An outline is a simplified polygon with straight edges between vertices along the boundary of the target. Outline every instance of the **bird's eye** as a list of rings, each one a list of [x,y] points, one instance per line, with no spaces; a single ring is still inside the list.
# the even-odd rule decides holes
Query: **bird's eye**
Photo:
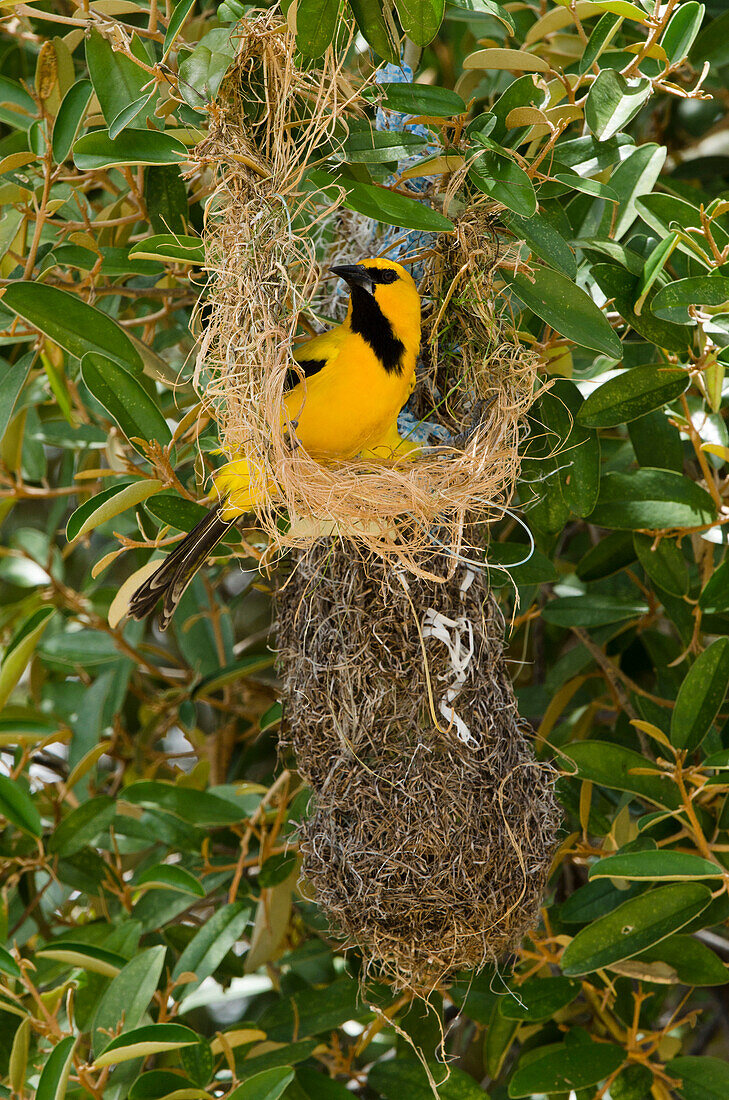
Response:
[[[381,271],[379,275],[378,281],[385,284],[390,284],[394,282],[397,278],[397,273],[392,270],[384,269],[386,270]]]

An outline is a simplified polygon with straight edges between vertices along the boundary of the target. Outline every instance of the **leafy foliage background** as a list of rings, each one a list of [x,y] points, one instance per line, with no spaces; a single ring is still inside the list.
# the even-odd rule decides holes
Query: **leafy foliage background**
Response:
[[[6,643],[0,674],[0,865],[2,869],[0,1035],[2,1095],[20,1097],[234,1097],[238,1100],[432,1096],[412,1047],[424,1051],[439,1082],[441,1028],[452,1069],[442,1097],[729,1097],[727,1001],[729,682],[729,562],[725,559],[729,241],[726,121],[729,16],[721,2],[626,0],[440,3],[436,0],[351,0],[351,10],[376,59],[394,57],[401,29],[423,81],[410,106],[428,117],[444,158],[428,172],[464,171],[460,196],[489,195],[504,241],[523,241],[518,263],[503,261],[498,287],[518,312],[521,337],[541,351],[553,387],[537,405],[518,495],[538,548],[513,574],[520,602],[498,571],[521,710],[536,725],[536,752],[561,764],[565,832],[540,924],[509,971],[468,975],[424,1004],[375,984],[358,998],[357,957],[343,958],[314,904],[296,891],[296,855],[288,840],[307,803],[291,761],[276,762],[279,709],[272,669],[270,595],[256,569],[256,538],[223,547],[218,565],[196,580],[166,636],[149,624],[118,623],[124,582],[161,544],[194,525],[217,437],[190,383],[203,209],[213,176],[184,158],[207,128],[206,109],[234,55],[239,3],[48,2],[3,5],[0,164],[0,401],[1,627]],[[313,177],[322,188],[335,170],[360,210],[414,143],[364,131],[350,135],[344,160]],[[338,0],[301,0],[294,21],[303,58],[317,58],[342,27]],[[526,542],[518,526],[496,531],[492,561],[520,561]],[[427,213],[390,195],[401,224],[429,225]],[[373,62],[361,37],[352,68]]]

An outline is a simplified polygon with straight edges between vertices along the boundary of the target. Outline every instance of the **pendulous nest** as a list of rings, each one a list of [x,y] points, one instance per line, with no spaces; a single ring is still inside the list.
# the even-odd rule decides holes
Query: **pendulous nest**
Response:
[[[344,50],[337,56],[330,48],[315,68],[298,67],[294,37],[276,8],[246,15],[239,26],[239,48],[235,64],[222,85],[205,141],[196,149],[200,163],[215,172],[216,189],[207,206],[204,233],[207,280],[204,330],[199,344],[196,379],[206,405],[219,422],[225,454],[246,459],[258,474],[257,518],[272,547],[308,548],[319,535],[332,530],[413,570],[435,575],[428,562],[434,550],[429,531],[436,522],[448,548],[460,546],[467,514],[489,521],[504,515],[518,472],[518,446],[536,386],[537,357],[519,343],[491,285],[495,248],[488,201],[475,204],[456,220],[454,232],[435,235],[425,258],[421,289],[429,315],[424,331],[424,365],[414,403],[414,413],[442,427],[441,443],[422,452],[418,460],[390,464],[359,461],[319,463],[295,443],[295,425],[281,422],[282,392],[292,347],[304,327],[320,330],[325,244],[342,220],[344,190],[333,186],[328,206],[304,179],[308,164],[321,150],[336,151],[345,139],[350,119],[367,117],[361,92],[367,82],[344,71]],[[443,206],[449,198],[434,185],[433,203]]]
[[[482,571],[460,563],[449,581],[438,583],[388,566],[382,559],[364,556],[354,543],[321,540],[296,558],[292,573],[278,594],[279,658],[285,714],[300,773],[314,790],[313,812],[301,829],[302,872],[335,926],[363,953],[365,964],[404,988],[427,991],[460,969],[478,969],[507,955],[536,923],[560,823],[550,766],[533,759],[527,724],[519,717],[503,653],[503,623]]]

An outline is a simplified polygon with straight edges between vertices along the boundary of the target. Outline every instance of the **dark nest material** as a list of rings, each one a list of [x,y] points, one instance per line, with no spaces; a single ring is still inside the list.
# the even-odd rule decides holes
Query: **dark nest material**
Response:
[[[385,974],[396,986],[427,991],[460,969],[478,969],[509,954],[535,924],[555,846],[559,820],[550,765],[535,761],[528,738],[529,726],[519,717],[503,653],[503,621],[483,573],[460,563],[451,579],[438,584],[372,557],[365,560],[355,544],[322,540],[297,557],[290,577],[278,596],[279,655],[285,713],[291,720],[290,738],[301,774],[314,790],[313,812],[302,828],[303,873],[335,927],[364,955],[365,969]]]

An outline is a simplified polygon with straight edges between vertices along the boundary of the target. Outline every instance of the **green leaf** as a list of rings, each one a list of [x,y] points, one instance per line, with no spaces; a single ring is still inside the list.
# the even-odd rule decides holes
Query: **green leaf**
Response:
[[[544,424],[556,434],[559,450],[555,456],[561,493],[567,507],[578,516],[584,517],[590,515],[598,498],[600,478],[600,443],[596,434],[580,424],[578,415],[583,403],[583,399],[576,385],[570,380],[561,378],[556,380],[551,390],[544,394],[540,400],[539,409]]]
[[[632,275],[624,269],[614,264],[594,264],[591,273],[597,284],[608,299],[612,299],[616,308],[627,323],[649,342],[670,352],[685,353],[691,344],[692,337],[690,331],[686,328],[658,318],[652,313],[652,303],[656,295],[655,290],[650,290],[642,302],[640,314],[636,314],[634,307],[641,297],[639,278]]]
[[[449,231],[453,229],[453,223],[429,205],[371,184],[364,184],[317,169],[309,172],[308,179],[331,199],[335,198],[339,186],[345,188],[346,194],[343,204],[345,208],[355,210],[380,222],[406,228],[427,231]]]
[[[36,357],[35,352],[29,352],[14,363],[0,362],[0,441],[3,437],[13,416],[14,410],[21,392],[27,380]]]
[[[505,224],[518,238],[523,239],[531,250],[554,269],[563,273],[573,280],[577,277],[577,267],[574,253],[562,235],[543,217],[537,213],[530,217],[522,217],[513,213],[506,213],[503,219]]]
[[[591,34],[581,59],[577,63],[577,70],[581,76],[590,70],[595,62],[603,51],[607,47],[622,23],[622,17],[613,13],[607,12],[598,20]]]
[[[598,503],[590,518],[598,526],[626,530],[663,530],[680,529],[710,524],[715,516],[714,504],[709,494],[698,485],[675,472],[645,467],[627,474],[614,472],[603,475]]]
[[[644,960],[648,962],[659,961],[671,966],[676,973],[677,980],[688,986],[701,987],[722,985],[729,982],[729,971],[726,966],[711,949],[692,936],[684,934],[678,934],[664,940],[658,945],[637,956],[636,960]]]
[[[294,1070],[289,1066],[267,1069],[255,1075],[244,1082],[228,1094],[227,1100],[279,1100],[295,1077]]]
[[[258,1026],[265,1030],[270,1040],[277,1042],[290,1042],[295,1035],[302,1038],[328,1032],[350,1019],[359,1019],[368,1009],[358,1006],[357,983],[347,976],[336,979],[327,986],[318,989],[306,988],[298,990],[290,996],[276,1002],[266,1009],[258,1022]]]
[[[666,156],[666,147],[648,143],[640,146],[615,169],[610,178],[610,187],[617,197],[619,204],[615,211],[610,207],[606,208],[599,229],[599,235],[609,236],[619,241],[627,232],[637,217],[636,203],[639,198],[651,192],[663,167]]]
[[[443,19],[445,8],[445,0],[396,0],[397,11],[405,34],[418,46],[427,46],[435,37]]]
[[[348,0],[349,6],[353,12],[358,29],[375,52],[384,60],[394,63],[398,61],[398,49],[397,44],[393,39],[393,32],[383,16],[382,6],[378,0]]]
[[[129,484],[112,486],[86,501],[74,511],[68,521],[66,529],[66,537],[69,542],[82,536],[130,508],[135,506],[162,489],[164,483],[155,479],[135,481]]]
[[[686,200],[673,195],[658,192],[644,196],[636,201],[636,207],[641,218],[662,237],[672,229],[686,231],[701,228],[701,220],[698,208]],[[712,223],[712,233],[719,248],[724,248],[729,241],[729,236],[716,219]],[[691,257],[696,258],[696,252],[680,238],[677,247]],[[699,237],[695,234],[693,240],[700,241]]]
[[[619,338],[612,329],[603,313],[583,289],[575,284],[568,276],[545,267],[535,269],[531,278],[520,272],[514,279],[512,285],[514,291],[525,305],[543,321],[557,332],[584,347],[597,351],[614,359],[622,359],[622,348]]]
[[[386,163],[392,161],[396,162],[422,150],[428,144],[424,138],[408,132],[382,131],[370,131],[370,129],[349,134],[341,150],[349,163]]]
[[[75,141],[87,110],[93,89],[91,81],[82,79],[72,85],[66,93],[64,97],[53,125],[52,138],[53,161],[57,164],[62,164],[67,158]]]
[[[671,282],[657,292],[651,303],[652,312],[662,319],[681,324],[692,323],[687,306],[722,306],[729,301],[729,278],[720,276],[696,276]]]
[[[683,449],[679,431],[668,419],[661,410],[656,410],[628,423],[628,434],[639,465],[645,467],[668,469],[679,473],[683,473]]]
[[[178,0],[174,7],[173,12],[168,24],[164,39],[162,61],[166,59],[172,47],[195,3],[195,0]]]
[[[143,780],[131,784],[123,789],[118,796],[126,802],[167,810],[192,824],[215,826],[240,823],[245,816],[234,803],[206,791],[199,791],[167,783]]]
[[[729,1065],[725,1060],[701,1054],[701,1056],[680,1056],[669,1061],[665,1067],[667,1073],[680,1081],[679,1091],[684,1100],[729,1100]]]
[[[73,1055],[76,1043],[76,1036],[69,1036],[59,1041],[47,1059],[40,1076],[35,1094],[35,1100],[61,1100],[65,1097],[69,1078],[73,1063]]]
[[[63,856],[69,856],[90,844],[99,834],[107,832],[115,816],[115,802],[110,796],[100,796],[85,801],[73,810],[57,825],[48,842],[48,851]]]
[[[35,612],[25,620],[7,646],[0,667],[0,708],[4,706],[24,672],[28,663],[33,655],[40,639],[55,611],[53,607],[44,607]]]
[[[296,43],[303,56],[316,59],[322,55],[333,40],[337,25],[339,6],[338,0],[297,0],[296,15]]]
[[[203,241],[198,237],[174,233],[162,233],[146,237],[131,247],[129,255],[141,258],[156,259],[175,262],[180,261],[192,264],[203,264],[205,259]]]
[[[200,1087],[193,1081],[183,1076],[178,1072],[157,1069],[143,1073],[131,1084],[126,1100],[167,1100],[171,1097],[177,1096],[178,1100],[209,1100],[210,1094]],[[180,1049],[181,1058],[185,1052],[194,1048],[188,1046]]]
[[[548,1019],[572,1002],[580,993],[580,984],[561,976],[541,978],[531,978],[519,985],[513,984],[511,993],[504,994],[499,1000],[499,1011],[504,1018],[534,1022]]]
[[[93,1022],[94,1046],[98,1050],[108,1042],[108,1033],[119,1030],[123,1033],[138,1027],[152,999],[162,974],[167,948],[163,945],[157,945],[139,953],[126,964],[113,979],[101,997]]]
[[[198,110],[215,97],[226,73],[230,67],[236,52],[236,43],[233,37],[233,29],[222,27],[211,30],[202,38],[193,51],[181,64],[179,70],[178,84],[181,95],[190,106]]]
[[[529,219],[537,210],[537,201],[533,184],[526,172],[505,152],[500,150],[491,143],[487,146],[488,138],[480,138],[477,133],[472,139],[471,151],[477,154],[469,161],[468,177],[477,187],[491,198],[516,214]]]
[[[179,865],[165,864],[160,864],[147,868],[136,877],[132,886],[137,887],[144,885],[160,887],[175,890],[201,898],[205,896],[205,889],[195,876],[189,871]]]
[[[530,1097],[537,1093],[566,1092],[596,1084],[616,1071],[624,1060],[623,1048],[611,1043],[586,1041],[571,1043],[565,1042],[544,1048],[543,1054],[538,1050],[530,1052],[532,1056],[527,1064],[519,1064],[509,1083],[508,1095],[512,1098]]]
[[[172,437],[170,429],[154,401],[136,378],[121,366],[103,354],[91,352],[83,357],[81,367],[83,381],[93,396],[103,407],[128,439],[138,438],[147,441],[155,440],[162,444],[170,444]]]
[[[0,972],[12,977],[21,977],[21,971],[15,959],[5,947],[0,946]]]
[[[40,957],[60,962],[72,967],[78,968],[107,977],[114,977],[128,961],[124,957],[114,952],[92,945],[69,940],[51,941],[49,945],[36,950],[35,954]]]
[[[592,628],[642,617],[648,613],[648,604],[624,597],[592,595],[559,597],[550,601],[545,607],[542,614],[544,621],[565,627],[576,626],[586,628]]]
[[[385,1100],[433,1100],[433,1092],[423,1066],[413,1058],[400,1054],[396,1059],[376,1061],[369,1071],[368,1085]],[[438,1085],[437,1094],[442,1100],[484,1100],[485,1094],[475,1080],[467,1073],[455,1066],[451,1066],[448,1078],[443,1063],[429,1063],[432,1076]]]
[[[685,596],[689,589],[689,573],[684,556],[674,540],[664,538],[656,542],[652,536],[634,532],[634,544],[639,561],[652,581],[665,591],[676,596]]]
[[[76,167],[81,171],[93,171],[106,168],[128,165],[155,165],[178,164],[190,157],[186,146],[176,138],[166,133],[148,130],[125,130],[112,140],[108,132],[99,130],[77,139],[73,147],[73,157]]]
[[[590,87],[585,106],[585,123],[599,141],[606,141],[625,128],[629,122],[649,97],[651,93],[651,82],[643,77],[629,81],[618,72],[609,68],[601,70]]]
[[[570,977],[589,973],[638,954],[682,928],[707,907],[711,900],[711,892],[706,886],[696,883],[678,883],[657,888],[625,902],[613,911],[580,931],[565,949],[561,962],[562,972]]]
[[[712,574],[699,596],[699,605],[702,610],[712,612],[723,611],[729,608],[729,558],[726,558]]]
[[[185,983],[184,990],[188,992],[214,973],[230,949],[239,941],[250,918],[251,910],[249,904],[242,902],[235,902],[224,906],[212,915],[198,931],[179,957],[173,973],[173,978],[178,979],[185,971],[196,974],[196,981]]]
[[[606,428],[621,425],[677,399],[690,385],[690,377],[687,371],[659,366],[646,365],[632,368],[606,381],[590,394],[577,415],[579,423],[591,428]]]
[[[150,92],[142,95],[123,109],[112,121],[109,125],[108,130],[108,136],[112,141],[143,114],[145,108],[150,102],[154,93]]]
[[[671,741],[676,748],[691,752],[700,745],[714,721],[723,703],[729,683],[729,638],[724,637],[716,640],[700,654],[685,677],[678,694],[671,718]]]
[[[189,217],[186,185],[178,168],[172,164],[162,166],[151,166],[146,169],[144,177],[144,202],[152,227],[159,233],[179,234],[185,231]]]
[[[90,628],[56,634],[40,643],[38,649],[45,662],[53,666],[60,666],[65,672],[70,668],[77,670],[79,666],[95,667],[113,662],[118,659],[119,654],[113,637]]]
[[[145,510],[149,512],[151,516],[163,523],[179,530],[189,532],[205,517],[209,510],[204,506],[180,497],[177,493],[166,492],[154,496],[145,503]]]
[[[631,532],[614,532],[603,537],[592,547],[587,551],[577,564],[576,572],[579,579],[585,582],[601,579],[612,575],[633,563],[637,559]]]
[[[649,764],[642,755],[622,746],[600,741],[587,741],[570,745],[562,751],[563,756],[574,764],[578,777],[609,788],[631,792],[659,805],[674,809],[682,803],[678,789],[668,776],[644,774]]]
[[[7,287],[2,298],[2,306],[11,310],[78,359],[90,352],[98,352],[122,363],[132,372],[141,372],[143,365],[141,357],[125,332],[112,318],[86,303],[77,295],[41,283],[17,282]]]
[[[29,794],[25,788],[25,784],[21,784],[0,773],[0,815],[22,830],[40,838],[42,834],[42,826],[40,816]]]
[[[154,1054],[178,1049],[199,1041],[196,1033],[185,1026],[175,1023],[161,1023],[135,1028],[120,1035],[107,1044],[94,1062],[94,1068],[98,1069]]]
[[[660,40],[660,44],[665,52],[669,65],[674,66],[686,59],[701,27],[705,12],[705,5],[694,0],[690,0],[682,4],[674,11],[669,23]]]
[[[724,871],[720,866],[701,857],[686,853],[668,850],[645,850],[613,855],[601,859],[590,868],[589,879],[604,877],[656,881],[672,881],[723,877]]]
[[[452,90],[434,85],[384,82],[373,87],[373,94],[384,95],[382,106],[387,109],[408,114],[448,118],[465,113],[466,105],[462,97]]]
[[[142,90],[149,82],[150,76],[143,68],[126,55],[112,48],[111,44],[93,25],[86,39],[86,55],[89,73],[107,125],[111,125],[114,119],[127,107],[142,96]]]

